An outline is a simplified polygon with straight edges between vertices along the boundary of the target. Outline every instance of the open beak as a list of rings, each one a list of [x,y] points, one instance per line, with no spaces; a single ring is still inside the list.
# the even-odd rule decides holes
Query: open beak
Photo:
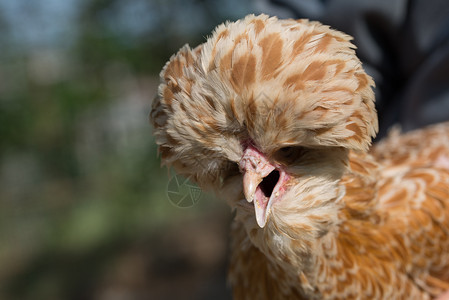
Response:
[[[285,171],[280,167],[273,164],[265,157],[266,156],[254,147],[250,145],[245,150],[242,158],[239,163],[240,169],[243,174],[243,188],[245,197],[248,202],[254,202],[256,220],[258,225],[262,228],[265,226],[273,203],[280,199],[285,192],[285,183],[289,177]]]

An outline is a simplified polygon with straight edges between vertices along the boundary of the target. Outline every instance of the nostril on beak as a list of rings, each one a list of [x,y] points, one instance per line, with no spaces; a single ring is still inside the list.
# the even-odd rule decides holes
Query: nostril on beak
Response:
[[[272,171],[272,172],[265,177],[259,185],[259,186],[265,197],[270,198],[276,185],[279,181],[280,175],[279,171],[275,170]]]

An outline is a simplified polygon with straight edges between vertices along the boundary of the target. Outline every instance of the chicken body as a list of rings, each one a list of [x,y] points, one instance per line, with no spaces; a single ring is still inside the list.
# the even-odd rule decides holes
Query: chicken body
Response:
[[[348,36],[318,23],[305,20],[287,20],[251,15],[242,20],[218,26],[207,42],[192,50],[186,45],[167,64],[161,74],[162,81],[150,115],[163,162],[196,181],[201,187],[212,189],[227,200],[236,213],[231,231],[232,253],[229,279],[232,285],[235,299],[429,299],[449,288],[449,124],[443,124],[403,135],[393,132],[390,137],[367,152],[378,127],[371,79],[363,70]]]
[[[234,222],[232,230],[233,240],[230,278],[233,285],[235,299],[431,299],[449,288],[449,122],[400,136],[397,131],[373,148],[370,154],[349,152],[349,167],[338,184],[344,189],[344,195],[337,201],[340,205],[337,225],[320,237],[307,237],[307,224],[299,224],[284,233],[288,236],[282,243],[288,244],[289,251],[279,252],[280,247],[275,243],[268,245],[262,251],[250,240],[261,234],[253,229],[248,236],[243,227],[244,222]],[[293,232],[299,236],[291,236]]]

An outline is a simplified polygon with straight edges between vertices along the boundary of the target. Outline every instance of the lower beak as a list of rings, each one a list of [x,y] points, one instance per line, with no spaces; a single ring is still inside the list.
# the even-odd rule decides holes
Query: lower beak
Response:
[[[268,215],[268,210],[269,198],[265,196],[261,189],[262,188],[258,185],[262,182],[263,178],[260,174],[249,171],[244,174],[243,181],[243,185],[245,197],[248,202],[254,202],[256,220],[259,227],[263,228],[266,223]]]

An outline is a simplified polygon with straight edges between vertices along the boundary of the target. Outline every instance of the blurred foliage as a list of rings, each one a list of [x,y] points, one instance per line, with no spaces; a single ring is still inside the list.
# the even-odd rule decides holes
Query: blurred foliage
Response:
[[[248,12],[250,6],[236,1],[220,2],[209,0],[118,0],[70,1],[66,27],[58,28],[45,8],[59,3],[52,0],[41,1],[7,0],[16,10],[0,10],[0,153],[0,299],[117,299],[99,292],[99,287],[117,263],[117,257],[122,257],[134,245],[144,253],[156,249],[154,243],[163,244],[158,238],[168,225],[183,219],[194,219],[204,212],[223,211],[222,206],[206,195],[195,208],[185,210],[174,208],[167,200],[166,191],[168,172],[160,167],[147,116],[152,99],[157,91],[158,73],[170,56],[186,42],[196,46],[220,22],[241,17]],[[150,290],[145,293],[118,299],[141,299],[158,298]],[[20,29],[29,28],[29,40]],[[45,36],[47,26],[51,28],[50,37]]]

